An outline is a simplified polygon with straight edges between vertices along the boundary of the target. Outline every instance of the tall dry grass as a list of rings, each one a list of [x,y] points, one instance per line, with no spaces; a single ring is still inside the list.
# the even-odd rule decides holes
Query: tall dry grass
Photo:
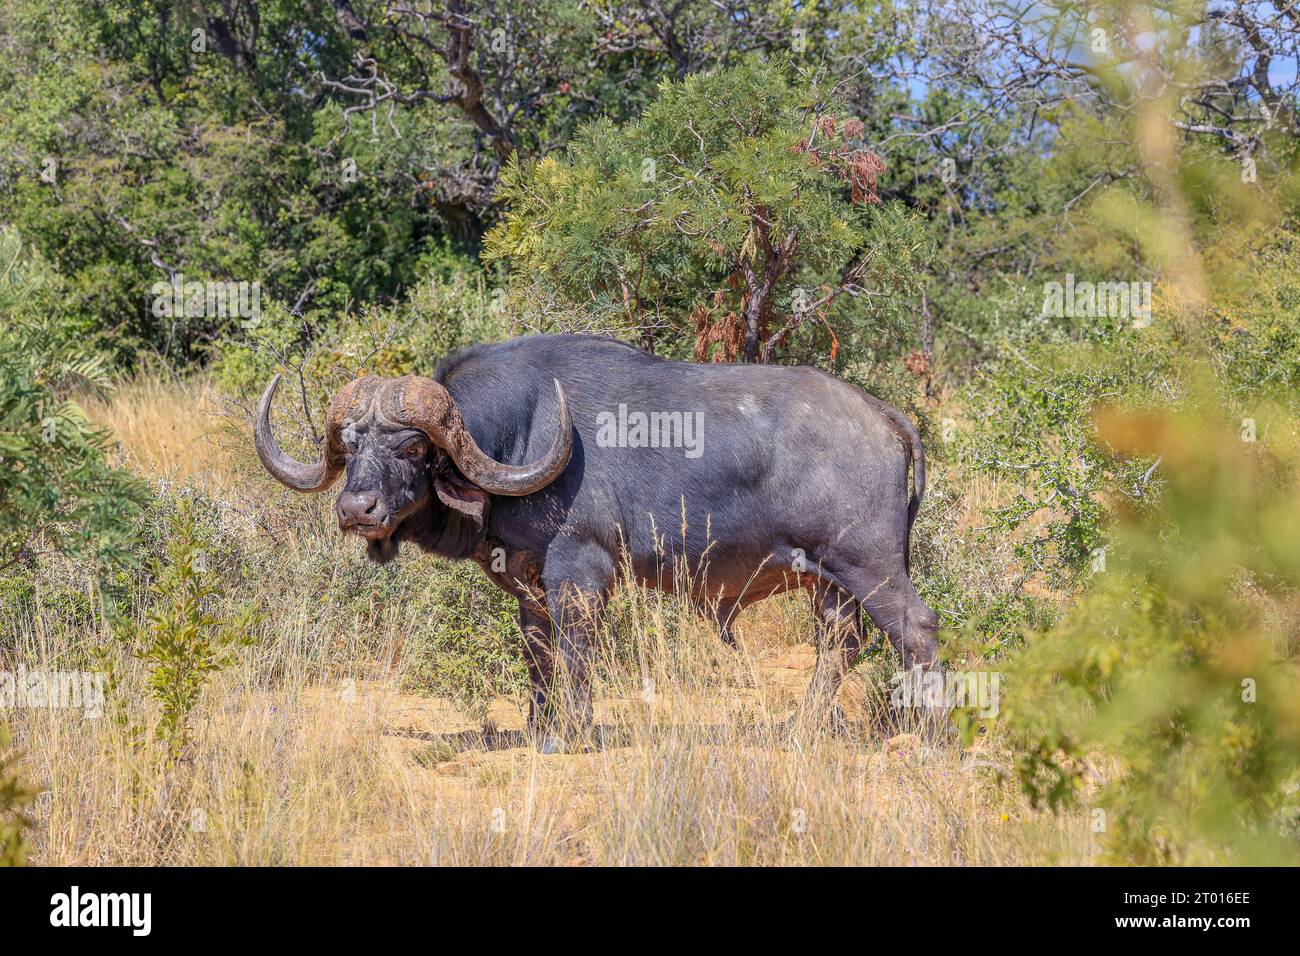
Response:
[[[881,685],[893,664],[886,653],[871,658],[845,683],[848,734],[826,735],[789,719],[812,671],[811,614],[794,596],[767,602],[741,617],[737,652],[724,647],[710,628],[661,594],[632,590],[618,595],[596,688],[600,744],[583,753],[541,756],[523,740],[523,701],[501,698],[474,720],[447,700],[403,693],[400,646],[420,624],[378,613],[362,628],[322,613],[330,589],[283,578],[260,583],[272,612],[236,665],[213,676],[193,718],[194,742],[183,761],[169,766],[149,739],[151,713],[139,664],[129,664],[104,716],[94,720],[71,710],[20,709],[10,716],[29,778],[45,789],[34,808],[34,862],[45,864],[747,864],[988,865],[1089,862],[1093,849],[1083,816],[1052,817],[1031,811],[1007,778],[1011,759],[993,735],[969,750],[880,730]],[[201,383],[139,382],[90,413],[120,438],[125,462],[150,477],[200,484],[209,494],[244,499],[230,453],[217,440],[211,391]],[[85,666],[87,647],[110,641],[94,607],[72,619],[37,592],[27,619],[6,621],[8,654],[31,670]],[[275,547],[335,553],[348,546],[321,521]],[[251,521],[242,533],[257,538],[266,522]],[[139,738],[128,729],[132,720],[145,723]],[[131,713],[131,721],[114,720],[115,708]]]
[[[184,380],[144,375],[119,387],[107,396],[92,396],[81,403],[92,423],[110,431],[118,441],[120,463],[145,476],[209,490],[229,491],[233,475],[232,456],[227,442],[220,439],[227,429],[222,416],[222,403],[205,378]]]

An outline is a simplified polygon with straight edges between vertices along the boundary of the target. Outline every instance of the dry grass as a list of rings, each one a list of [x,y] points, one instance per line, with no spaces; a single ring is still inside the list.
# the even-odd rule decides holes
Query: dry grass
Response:
[[[202,488],[211,491],[228,491],[233,470],[231,456],[224,442],[220,440],[224,423],[219,420],[220,400],[205,379],[189,381],[142,377],[117,389],[107,398],[90,398],[81,403],[93,424],[112,432],[119,442],[121,464],[149,477]]]
[[[265,583],[275,593],[277,613],[238,664],[212,677],[193,721],[194,742],[183,762],[168,768],[148,739],[150,712],[139,670],[127,671],[116,696],[146,728],[143,745],[109,715],[94,720],[68,710],[19,709],[12,721],[29,777],[46,789],[35,806],[34,862],[45,864],[778,864],[987,865],[1089,862],[1093,851],[1083,816],[1056,818],[1032,812],[1005,777],[1010,758],[993,738],[968,751],[877,730],[885,658],[870,660],[845,687],[850,734],[820,735],[787,720],[811,672],[810,616],[794,598],[761,604],[740,619],[740,652],[731,652],[700,622],[679,620],[670,601],[646,592],[625,593],[618,603],[618,653],[606,653],[596,700],[604,743],[584,753],[541,756],[523,742],[520,701],[497,699],[484,722],[473,722],[448,701],[401,693],[399,668],[377,642],[318,616],[323,596],[282,581]],[[231,484],[202,408],[211,395],[204,386],[140,382],[91,414],[118,434],[131,467],[222,494]],[[36,611],[6,642],[27,668],[66,669],[85,661],[84,647],[107,641],[102,624],[71,626],[36,595]],[[323,526],[282,547],[325,547]]]

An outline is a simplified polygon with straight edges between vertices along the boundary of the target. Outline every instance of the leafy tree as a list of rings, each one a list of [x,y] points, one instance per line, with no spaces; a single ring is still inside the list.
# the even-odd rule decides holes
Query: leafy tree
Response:
[[[453,228],[438,209],[445,195],[430,182],[447,155],[442,118],[430,103],[372,129],[346,125],[340,105],[314,92],[313,76],[343,68],[335,14],[287,3],[241,4],[237,23],[226,23],[225,4],[182,6],[150,0],[119,0],[95,5],[17,1],[0,10],[0,35],[6,36],[6,56],[0,66],[0,110],[8,120],[0,130],[0,222],[12,223],[64,278],[62,324],[69,334],[111,351],[120,363],[147,349],[180,363],[203,359],[209,343],[238,329],[250,316],[169,313],[157,308],[157,283],[218,281],[258,283],[264,308],[275,302],[316,320],[354,303],[390,300],[416,282]]]
[[[564,158],[514,164],[503,173],[500,195],[509,211],[485,239],[487,260],[510,259],[513,295],[531,311],[638,332],[649,343],[666,331],[673,349],[689,334],[697,359],[771,361],[789,352],[797,335],[808,342],[824,330],[834,359],[838,334],[858,335],[894,324],[920,284],[929,246],[918,222],[897,206],[882,206],[876,188],[885,164],[862,143],[862,123],[841,117],[833,95],[808,78],[791,78],[785,69],[750,60],[741,66],[662,85],[659,97],[637,121],[619,127],[602,119],[581,130]]]

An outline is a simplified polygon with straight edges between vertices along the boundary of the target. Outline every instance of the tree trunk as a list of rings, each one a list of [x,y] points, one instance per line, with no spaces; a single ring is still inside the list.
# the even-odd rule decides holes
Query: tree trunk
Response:
[[[933,347],[934,343],[932,318],[928,300],[928,291],[923,289],[922,294],[922,320],[921,339],[926,371],[924,379],[924,394],[926,399],[931,399],[933,375]]]
[[[751,291],[744,312],[746,328],[741,357],[742,361],[748,363],[757,363],[760,358],[762,344],[765,337],[767,321],[766,310],[766,296],[760,289]]]

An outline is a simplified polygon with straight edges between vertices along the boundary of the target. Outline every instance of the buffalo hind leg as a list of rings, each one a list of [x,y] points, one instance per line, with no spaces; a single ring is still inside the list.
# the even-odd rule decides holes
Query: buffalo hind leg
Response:
[[[818,725],[841,731],[844,726],[844,716],[835,698],[844,676],[852,667],[861,649],[863,641],[862,610],[860,603],[853,595],[829,582],[820,582],[812,591],[813,609],[818,618],[816,633],[816,660],[812,677],[804,700],[803,711],[805,717]]]
[[[734,649],[737,645],[736,640],[732,627],[735,619],[741,608],[741,601],[737,598],[720,599],[711,611],[706,611],[713,620],[718,628],[720,638],[725,644]]]

